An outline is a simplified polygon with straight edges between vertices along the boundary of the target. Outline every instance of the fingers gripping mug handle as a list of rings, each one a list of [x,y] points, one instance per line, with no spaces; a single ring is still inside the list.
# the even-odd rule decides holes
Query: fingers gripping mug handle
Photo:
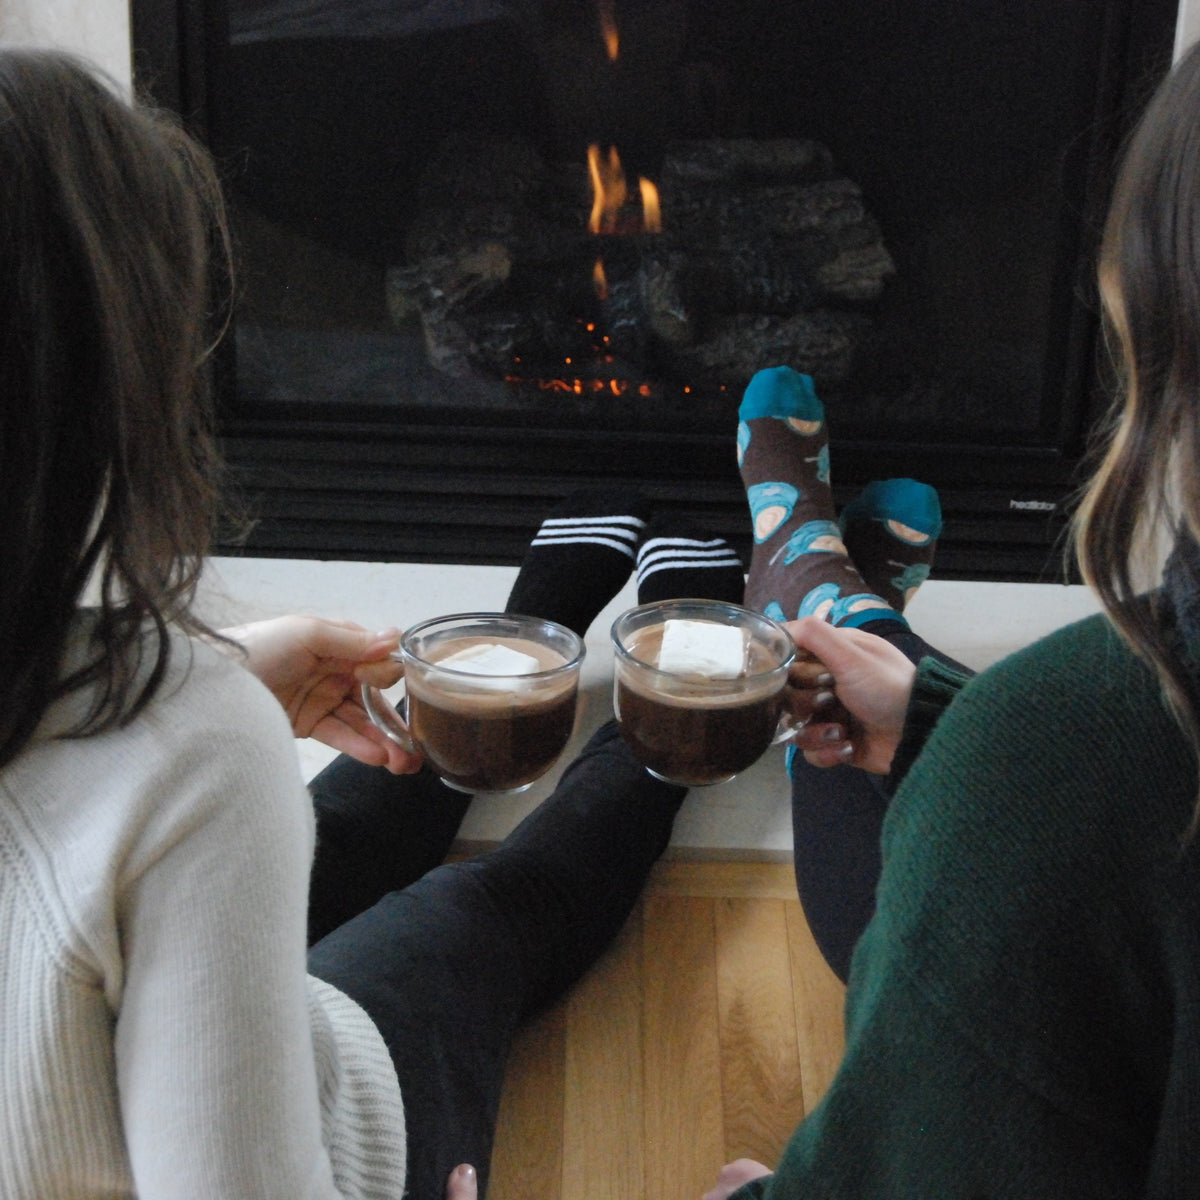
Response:
[[[367,684],[361,684],[361,692],[363,705],[372,723],[388,737],[409,753],[416,754],[420,752],[401,713],[383,694],[379,689]],[[406,695],[401,700],[401,707],[405,707]]]

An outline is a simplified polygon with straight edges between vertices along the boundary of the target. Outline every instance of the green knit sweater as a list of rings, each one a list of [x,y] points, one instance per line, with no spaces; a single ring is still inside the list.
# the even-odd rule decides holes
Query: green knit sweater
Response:
[[[1196,764],[1147,669],[1100,616],[1069,626],[966,683],[951,704],[945,671],[924,664],[911,713],[941,718],[900,784],[886,822],[877,913],[854,954],[848,997],[845,1060],[828,1094],[792,1137],[775,1174],[740,1189],[737,1199],[810,1200],[821,1197],[915,1200],[996,1197],[1098,1200],[1108,1197],[1200,1197],[1200,842],[1185,841],[1198,791]]]

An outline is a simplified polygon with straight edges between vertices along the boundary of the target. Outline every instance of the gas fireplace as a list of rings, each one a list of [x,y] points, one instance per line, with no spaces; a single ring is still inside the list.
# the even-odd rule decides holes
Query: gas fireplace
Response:
[[[179,110],[217,155],[233,205],[240,263],[236,321],[220,363],[222,432],[233,481],[257,521],[242,550],[261,555],[514,563],[547,506],[578,486],[626,485],[748,547],[749,521],[735,466],[736,404],[755,369],[786,363],[813,376],[831,419],[834,493],[843,502],[871,477],[912,474],[940,488],[947,520],[935,576],[1004,579],[1062,579],[1056,543],[1103,394],[1091,265],[1119,136],[1171,57],[1176,0],[909,0],[242,0],[132,0],[136,80],[145,91]]]

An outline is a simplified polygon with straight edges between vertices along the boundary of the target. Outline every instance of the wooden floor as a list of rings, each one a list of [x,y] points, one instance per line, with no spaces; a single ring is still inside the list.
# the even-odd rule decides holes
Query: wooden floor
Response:
[[[489,1200],[700,1200],[724,1163],[745,1155],[772,1165],[799,1119],[823,1094],[842,1054],[842,988],[817,951],[797,899],[791,866],[773,864],[660,862],[638,908],[613,948],[564,1001],[524,1032],[515,1049],[501,1109]]]

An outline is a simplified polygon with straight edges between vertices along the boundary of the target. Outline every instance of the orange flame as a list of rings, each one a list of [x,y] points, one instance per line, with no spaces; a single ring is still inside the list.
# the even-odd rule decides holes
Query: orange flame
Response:
[[[627,198],[627,187],[622,167],[615,147],[610,146],[606,162],[602,159],[598,146],[594,144],[588,146],[588,162],[593,191],[593,205],[589,221],[589,228],[593,233],[610,232],[615,230],[619,213]]]
[[[647,232],[658,233],[662,231],[661,212],[658,190],[654,184],[643,177],[639,177],[639,187],[641,195],[644,227]]]
[[[602,259],[597,259],[594,265],[592,277],[596,295],[599,300],[603,301],[608,298],[608,286]]]
[[[618,47],[619,39],[614,10],[613,0],[599,0],[598,6],[601,32],[610,61],[616,61],[618,54]]]
[[[593,144],[588,146],[588,164],[593,193],[592,204],[588,225],[590,231],[597,234],[628,233],[638,229],[653,233],[662,232],[661,206],[657,186],[643,177],[638,177],[642,209],[640,228],[635,219],[631,224],[629,213],[621,214],[628,199],[628,188],[618,153],[614,145],[608,148],[607,156],[603,156],[597,145]]]

